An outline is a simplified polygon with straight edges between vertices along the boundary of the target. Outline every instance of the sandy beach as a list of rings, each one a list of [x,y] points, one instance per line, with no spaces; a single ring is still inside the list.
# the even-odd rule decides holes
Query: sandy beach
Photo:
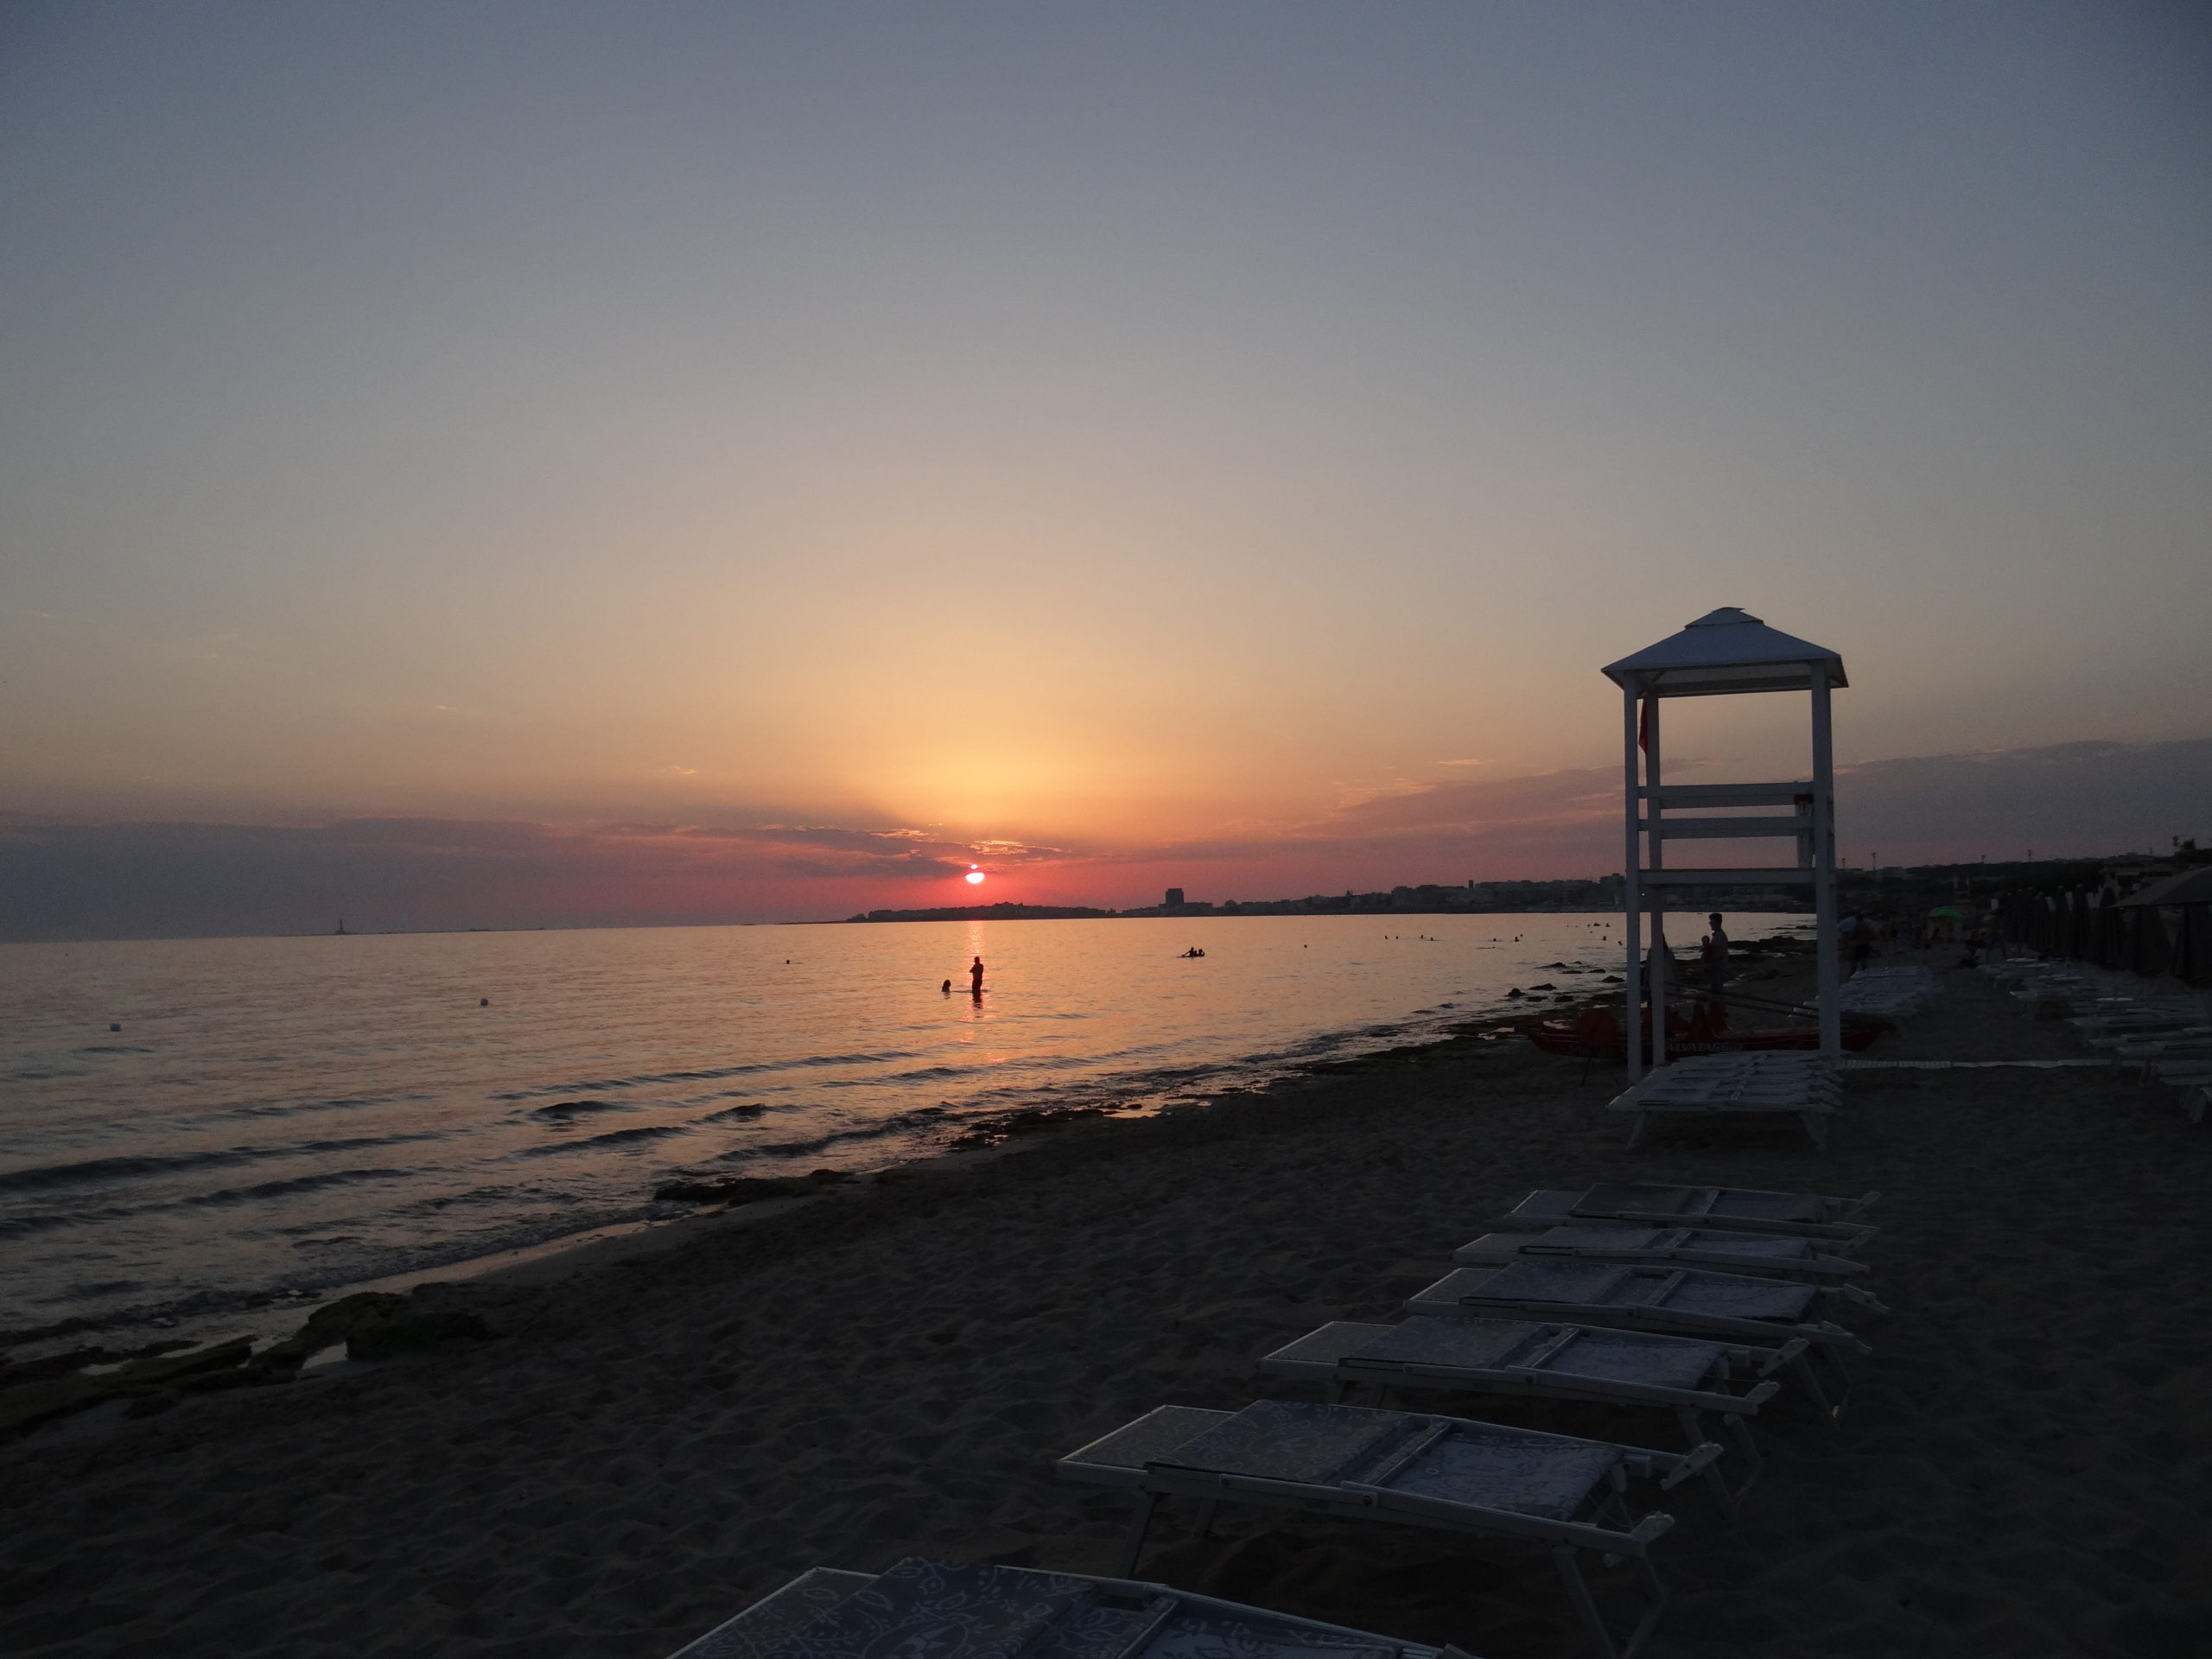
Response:
[[[1602,1111],[1617,1076],[1475,1037],[1332,1068],[1293,1084],[1139,1122],[1077,1124],[988,1160],[952,1160],[833,1189],[784,1213],[683,1223],[677,1248],[563,1258],[419,1295],[479,1315],[494,1335],[413,1358],[311,1369],[300,1382],[193,1397],[148,1417],[105,1405],[0,1446],[0,1650],[27,1656],[663,1656],[809,1565],[877,1570],[911,1553],[1110,1572],[1129,1503],[1052,1478],[1052,1459],[1160,1402],[1226,1407],[1300,1390],[1255,1375],[1257,1356],[1328,1319],[1385,1319],[1529,1188],[1603,1179],[1681,1179],[1884,1196],[1869,1255],[1892,1315],[1863,1326],[1876,1349],[1839,1428],[1785,1415],[1760,1425],[1771,1465],[1733,1524],[1686,1490],[1656,1559],[1675,1596],[1654,1654],[2186,1656],[2212,1651],[2212,1405],[2207,1405],[2212,1140],[2167,1095],[2083,1068],[1854,1072],[1826,1156],[1791,1133],[1671,1128],[1631,1154],[1622,1121]],[[1225,1508],[1212,1538],[1192,1540],[1170,1512],[1142,1575],[1505,1659],[1578,1651],[1548,1564],[1407,1529],[1363,1529]],[[1969,972],[1949,972],[1943,1006],[1869,1058],[2074,1058],[2083,1052]],[[1673,1445],[1657,1420],[1498,1405],[1477,1414]]]

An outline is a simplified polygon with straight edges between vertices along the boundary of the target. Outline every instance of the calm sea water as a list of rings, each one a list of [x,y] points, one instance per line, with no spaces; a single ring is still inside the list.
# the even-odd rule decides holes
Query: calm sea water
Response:
[[[0,1332],[79,1317],[118,1322],[219,1310],[493,1253],[609,1223],[677,1212],[650,1195],[670,1177],[874,1168],[924,1154],[996,1116],[1042,1103],[1146,1106],[1324,1057],[1421,1039],[1538,980],[1590,988],[1617,966],[1618,918],[1552,915],[1216,918],[690,929],[1,945]],[[979,1005],[965,995],[967,962],[985,957],[989,989]]]

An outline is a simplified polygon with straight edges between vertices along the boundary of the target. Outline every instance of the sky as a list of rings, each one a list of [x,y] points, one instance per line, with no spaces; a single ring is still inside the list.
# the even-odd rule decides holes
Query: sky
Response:
[[[0,938],[322,929],[792,919],[983,899],[1112,906],[1477,880],[1594,875],[1620,866],[1618,698],[1599,668],[1722,604],[1840,652],[1839,823],[1853,861],[2107,853],[2212,832],[2212,22],[2194,4],[1365,4],[171,3],[10,5],[0,49]],[[1669,773],[1707,781],[1804,772],[1804,701],[1772,696],[1673,704]]]

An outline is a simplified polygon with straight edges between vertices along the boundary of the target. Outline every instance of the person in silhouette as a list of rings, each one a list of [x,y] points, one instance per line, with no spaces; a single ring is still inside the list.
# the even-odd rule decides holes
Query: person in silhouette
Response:
[[[969,972],[971,982],[971,995],[980,998],[983,989],[984,963],[978,955],[973,960]]]
[[[952,981],[948,977],[942,982],[941,992],[949,995],[952,988]]]

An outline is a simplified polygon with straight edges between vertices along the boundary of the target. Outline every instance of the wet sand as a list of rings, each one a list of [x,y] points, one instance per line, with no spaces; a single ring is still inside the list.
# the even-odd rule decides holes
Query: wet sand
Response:
[[[1516,1044],[1465,1040],[1338,1067],[1287,1088],[1141,1122],[1075,1126],[991,1160],[953,1160],[747,1220],[426,1293],[480,1313],[497,1335],[412,1359],[327,1367],[296,1382],[192,1398],[151,1418],[106,1406],[0,1446],[0,1651],[35,1656],[573,1656],[657,1659],[808,1565],[877,1569],[913,1552],[1109,1572],[1130,1510],[1126,1498],[1052,1480],[1052,1459],[1161,1402],[1230,1408],[1266,1394],[1314,1397],[1253,1375],[1255,1357],[1327,1319],[1384,1319],[1528,1188],[1600,1179],[1684,1179],[1884,1194],[1871,1260],[1893,1315],[1863,1327],[1877,1349],[1840,1428],[1779,1418],[1762,1427],[1771,1466],[1732,1525],[1684,1490],[1656,1558],[1675,1596],[1654,1655],[2196,1655],[2212,1628],[2212,1407],[2205,1383],[2212,1317],[2212,1134],[2185,1123],[2169,1096],[2087,1070],[1881,1071],[1854,1074],[1827,1156],[1789,1132],[1669,1127],[1635,1154],[1604,1104],[1618,1081]],[[1548,1565],[1408,1529],[1371,1529],[1228,1508],[1210,1540],[1160,1524],[1145,1575],[1504,1659],[1578,1651]],[[2028,1058],[2082,1052],[1961,972],[1943,1007],[1869,1058]],[[1586,1431],[1674,1444],[1653,1418],[1578,1416]]]

